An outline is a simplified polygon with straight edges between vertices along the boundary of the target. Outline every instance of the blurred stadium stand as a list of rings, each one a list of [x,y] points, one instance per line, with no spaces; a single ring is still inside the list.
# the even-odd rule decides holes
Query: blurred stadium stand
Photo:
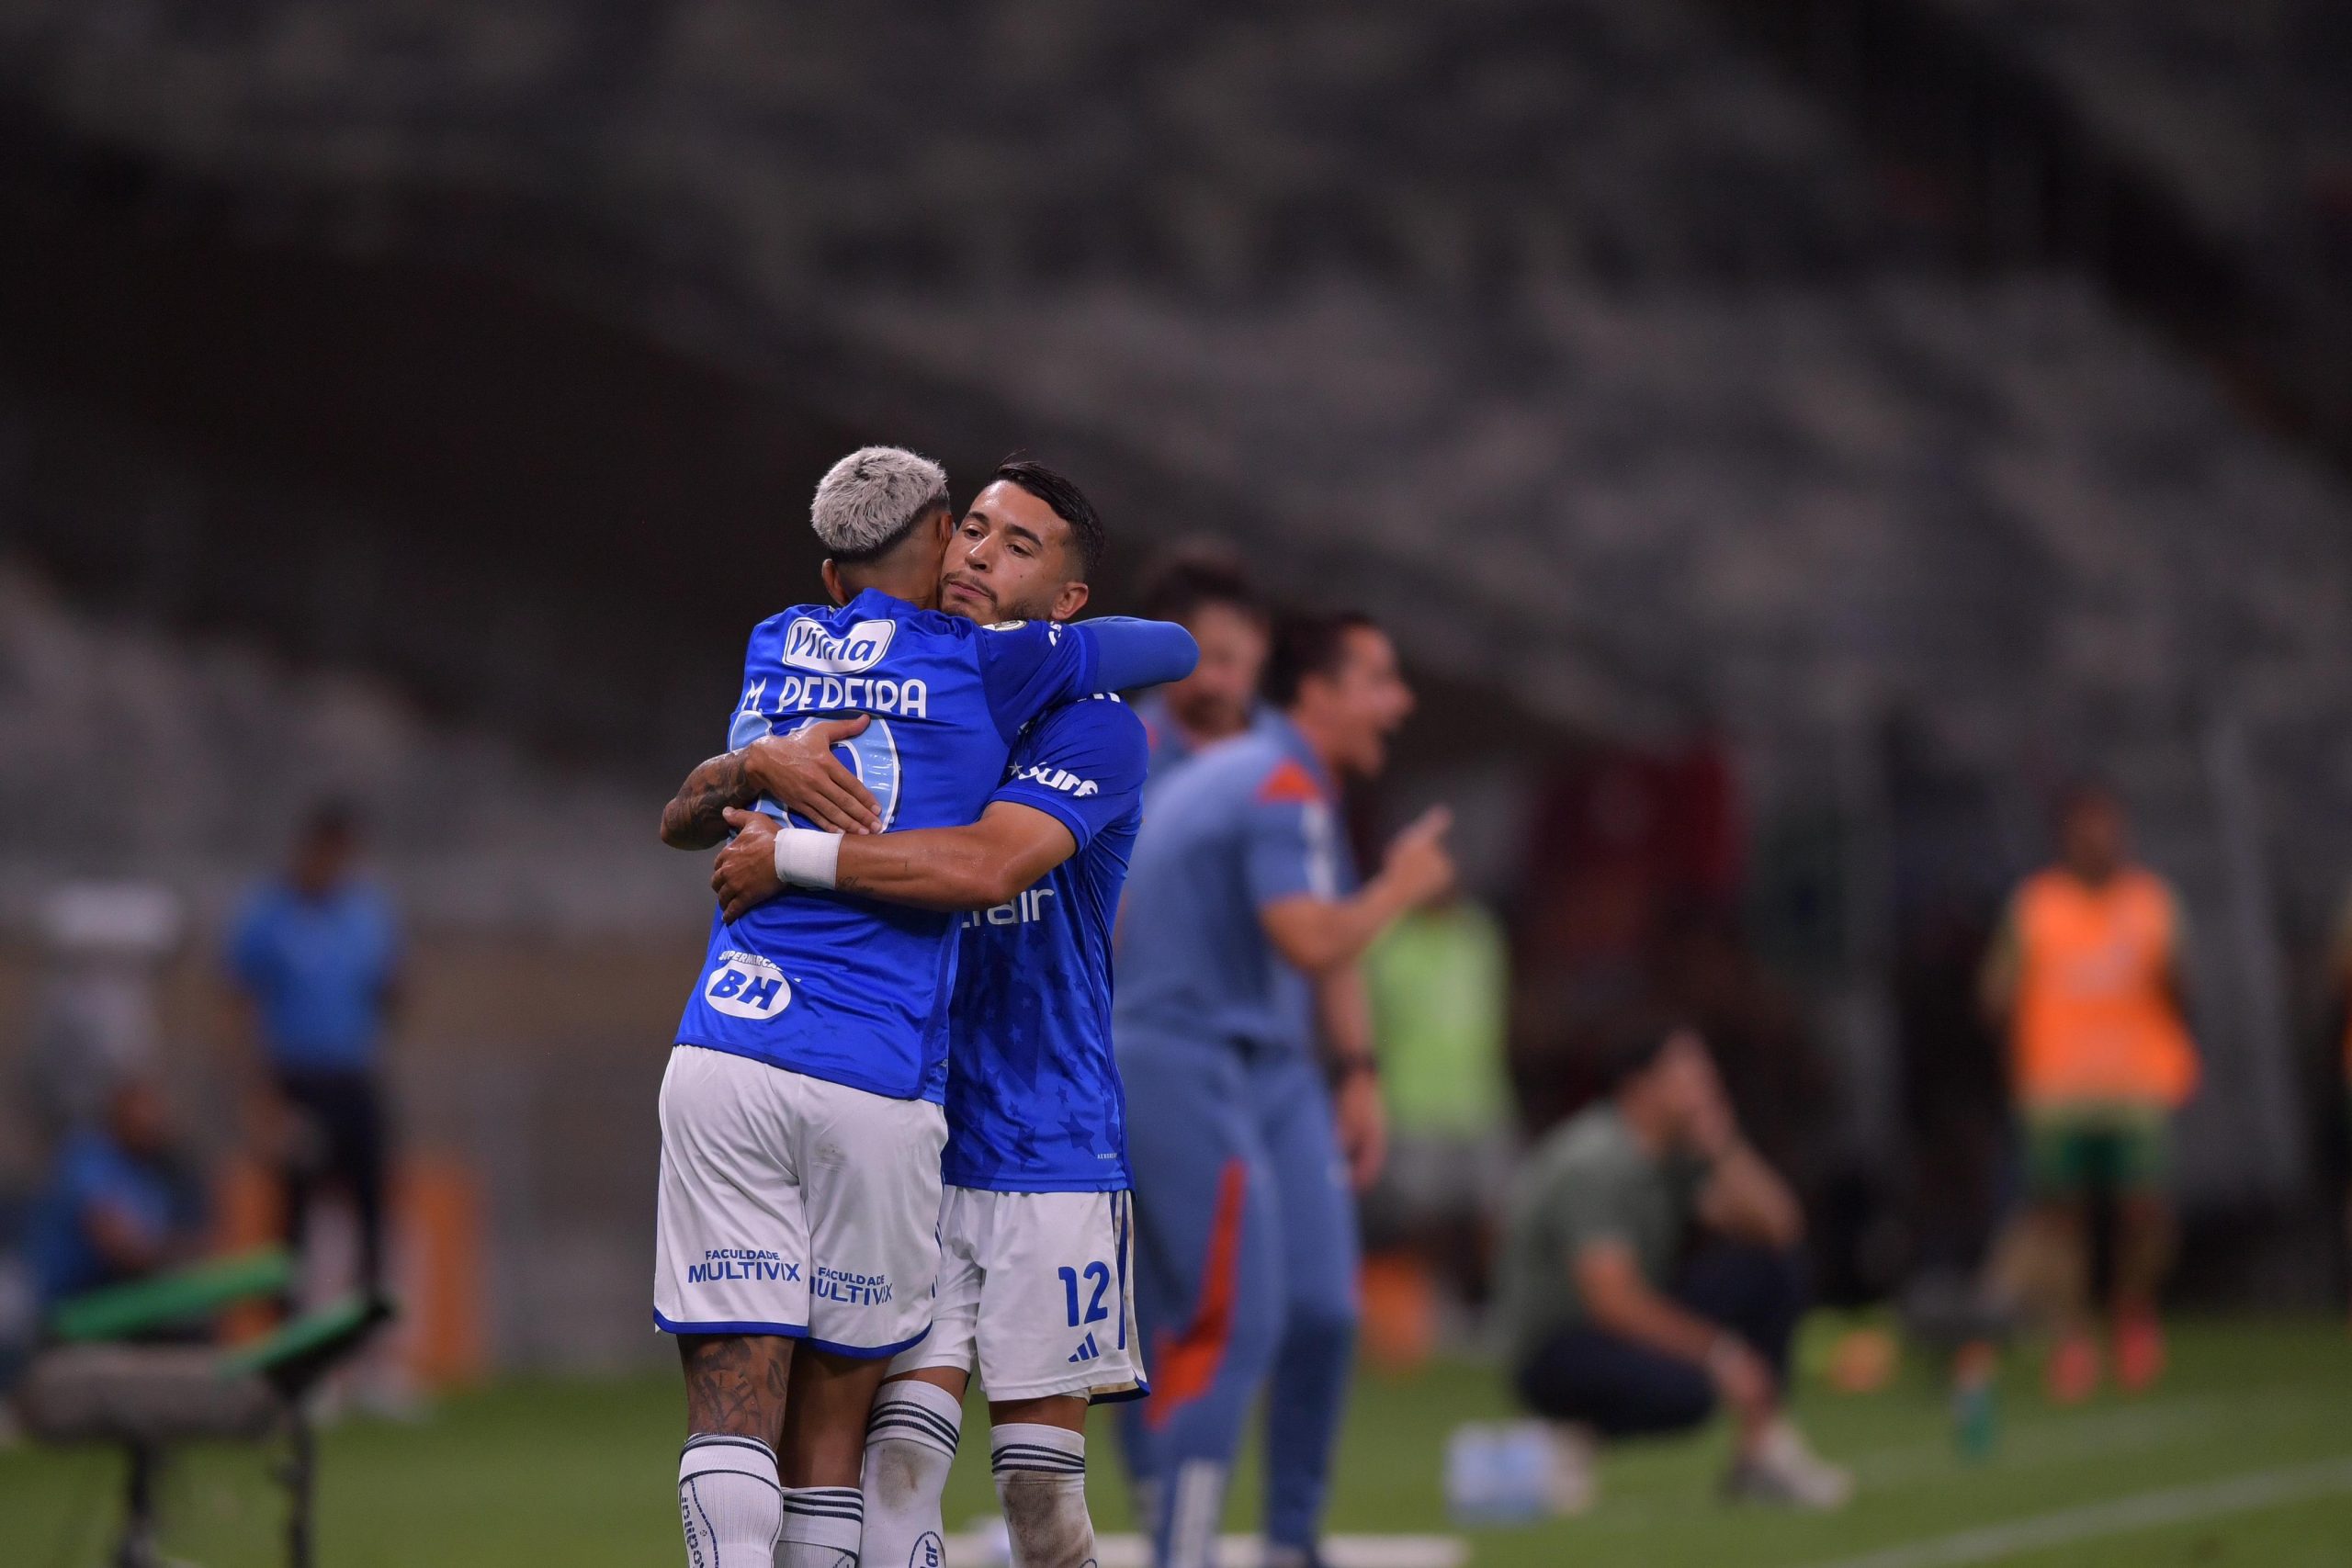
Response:
[[[2352,494],[2104,276],[2055,252],[1988,253],[1922,163],[1899,161],[1733,5],[1592,0],[1250,6],[1212,4],[501,6],[0,2],[0,221],[29,241],[0,246],[0,539],[25,561],[0,581],[0,881],[12,908],[58,874],[140,866],[220,900],[307,788],[363,783],[430,962],[402,1069],[418,1124],[488,1162],[504,1353],[595,1358],[638,1343],[652,1083],[700,918],[695,871],[651,845],[657,794],[714,739],[744,629],[810,580],[800,497],[830,456],[864,439],[912,440],[968,476],[1017,442],[1083,474],[1117,529],[1125,575],[1155,535],[1214,531],[1245,545],[1277,589],[1357,600],[1392,618],[1437,686],[1402,795],[1582,754],[1720,745],[1737,780],[1752,939],[1796,979],[1843,1088],[1832,1168],[1889,1168],[1898,1203],[1929,1207],[1993,1158],[1937,1141],[1951,1075],[1992,1092],[1958,983],[2005,879],[2041,853],[2048,793],[2086,768],[2114,779],[2193,910],[2211,1087],[2184,1130],[2187,1190],[2207,1216],[2311,1199],[2316,1168],[2296,978],[2352,872]],[[2178,51],[2119,6],[1954,0],[1950,11],[2037,63],[2118,143],[2165,128],[2144,159],[2226,243],[2267,255],[2299,200],[2236,177],[2230,138],[2177,131]],[[2255,1289],[2308,1290],[2310,1274],[2211,1244]],[[2333,164],[2263,163],[2324,194]],[[2186,29],[2227,8],[2167,0]],[[2289,32],[2245,72],[2267,84]]]

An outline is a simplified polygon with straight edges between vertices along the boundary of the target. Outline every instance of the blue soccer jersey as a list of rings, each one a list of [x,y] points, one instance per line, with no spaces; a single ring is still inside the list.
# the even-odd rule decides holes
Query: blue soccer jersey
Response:
[[[1353,891],[1356,875],[1340,828],[1337,792],[1327,771],[1294,725],[1276,714],[1247,734],[1204,750],[1153,791],[1149,817],[1134,852],[1120,951],[1120,982],[1114,1015],[1119,1034],[1306,1049],[1314,1042],[1312,999],[1306,979],[1274,951],[1260,925],[1258,910],[1300,894],[1337,899]]]
[[[1112,933],[1139,823],[1148,755],[1144,726],[1120,699],[1107,695],[1057,708],[1036,722],[1014,750],[1008,777],[991,798],[1044,810],[1069,829],[1077,852],[1009,904],[963,916],[946,1106],[949,1134],[943,1164],[949,1185],[1017,1192],[1121,1190],[1129,1187],[1124,1100],[1111,1043]]]
[[[1003,775],[1012,743],[1033,718],[1108,683],[1179,679],[1197,654],[1182,629],[1153,622],[1012,623],[986,627],[866,590],[842,607],[801,605],[763,622],[752,633],[729,744],[735,747],[822,718],[866,713],[874,721],[844,748],[858,776],[877,800],[888,827],[912,829],[965,825],[977,818]],[[958,916],[797,887],[727,923],[715,910],[704,967],[677,1029],[676,1039],[891,1098],[943,1100]]]

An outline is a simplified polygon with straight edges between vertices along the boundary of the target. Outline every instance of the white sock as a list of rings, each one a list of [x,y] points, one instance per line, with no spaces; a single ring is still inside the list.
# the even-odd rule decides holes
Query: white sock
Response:
[[[961,1402],[943,1389],[917,1379],[885,1384],[875,1401],[869,1421],[863,1472],[865,1524],[861,1556],[880,1567],[937,1568],[944,1556],[943,1495],[960,1434]]]
[[[1216,1559],[1227,1478],[1226,1466],[1210,1460],[1190,1460],[1180,1462],[1163,1501],[1169,1548],[1162,1568],[1212,1568]]]
[[[775,1457],[768,1446],[753,1438],[715,1434],[699,1434],[690,1437],[682,1450],[678,1485],[680,1513],[691,1568],[765,1568],[772,1559],[779,1529],[781,1496]]]
[[[1046,1425],[1004,1424],[991,1428],[991,1468],[1008,1528],[1013,1568],[1079,1568],[1095,1559],[1094,1535],[1085,1495],[1084,1433]]]
[[[861,1548],[863,1512],[861,1494],[856,1487],[785,1488],[782,1494],[782,1526],[773,1562],[774,1568],[857,1568]]]

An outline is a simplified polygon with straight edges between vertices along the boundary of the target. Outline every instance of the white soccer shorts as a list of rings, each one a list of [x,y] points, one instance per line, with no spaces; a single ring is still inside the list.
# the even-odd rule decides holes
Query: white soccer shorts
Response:
[[[854,1357],[893,1356],[922,1339],[931,1321],[939,1261],[940,1157],[945,1134],[942,1107],[927,1101],[894,1100],[714,1050],[681,1044],[672,1051],[659,1101],[662,1139],[656,1235],[655,1318],[671,1334],[780,1334]]]
[[[977,1369],[989,1400],[998,1401],[1075,1394],[1103,1400],[1138,1397],[1147,1390],[1146,1373],[1134,1307],[1132,1203],[1129,1192],[1001,1192],[948,1186],[938,1218],[943,1258],[933,1329],[927,1339],[893,1360],[892,1376],[926,1368]]]

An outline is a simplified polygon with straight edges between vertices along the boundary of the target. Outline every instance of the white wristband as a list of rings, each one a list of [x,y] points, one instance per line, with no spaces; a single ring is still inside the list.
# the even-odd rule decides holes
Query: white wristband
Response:
[[[842,834],[810,829],[786,828],[776,830],[774,840],[774,866],[780,880],[786,885],[829,889],[835,888]]]

